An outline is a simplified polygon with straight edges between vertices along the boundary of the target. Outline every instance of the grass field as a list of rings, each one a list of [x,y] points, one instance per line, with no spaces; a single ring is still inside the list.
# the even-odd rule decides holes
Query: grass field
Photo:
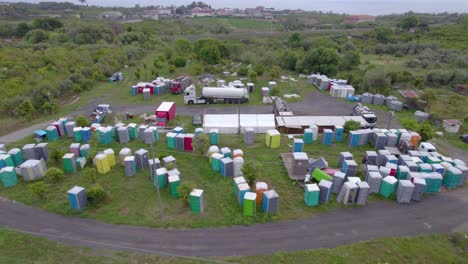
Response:
[[[311,250],[288,253],[277,253],[270,255],[216,259],[228,262],[243,263],[344,263],[466,263],[468,259],[468,243],[467,234],[457,234],[419,236],[421,237],[386,238],[352,244],[330,249]],[[208,263],[210,259],[202,260],[197,260],[185,258],[165,257],[132,253],[127,252],[65,245],[54,241],[0,228],[0,263],[11,263],[70,263]]]
[[[192,215],[181,199],[172,199],[167,188],[162,191],[164,219],[159,220],[156,199],[156,193],[149,178],[149,172],[140,170],[135,177],[128,178],[124,176],[123,167],[119,164],[107,174],[98,176],[97,182],[104,187],[111,197],[109,201],[97,208],[89,208],[81,212],[72,211],[69,207],[66,195],[67,190],[76,185],[88,188],[93,185],[91,181],[78,173],[74,175],[67,175],[63,182],[50,187],[45,200],[36,199],[28,187],[29,183],[25,183],[21,179],[17,187],[0,190],[0,195],[34,206],[42,208],[56,213],[96,219],[106,222],[122,224],[171,227],[193,227],[224,226],[291,219],[295,219],[316,214],[333,208],[342,207],[332,200],[330,204],[311,208],[304,206],[302,186],[289,180],[279,154],[291,151],[292,140],[282,135],[282,146],[277,149],[269,149],[264,145],[264,135],[257,135],[255,146],[246,146],[243,142],[243,137],[235,135],[220,135],[220,147],[227,146],[232,149],[239,148],[243,149],[246,161],[257,161],[261,166],[260,176],[258,180],[267,182],[270,188],[276,190],[281,198],[281,208],[279,214],[274,216],[266,215],[260,212],[254,217],[243,217],[241,208],[237,204],[232,191],[232,179],[221,177],[219,173],[212,171],[207,158],[193,153],[175,152],[166,148],[164,136],[156,146],[156,156],[160,157],[172,154],[177,160],[178,167],[182,175],[181,180],[195,183],[197,187],[205,190],[206,196],[206,213],[199,215]],[[339,152],[348,150],[346,144],[342,142],[328,146],[324,146],[319,142],[315,142],[311,145],[306,145],[305,150],[312,158],[325,157],[331,168],[337,167]],[[142,142],[138,140],[124,146],[118,143],[113,143],[107,146],[95,145],[93,152],[101,151],[107,148],[113,148],[117,155],[122,147],[129,147],[134,151],[141,148],[149,148]],[[49,153],[57,149],[67,152],[68,147],[72,142],[71,138],[49,143]],[[365,150],[371,148],[364,146],[351,149],[357,162],[361,161]],[[191,130],[187,124],[191,118],[179,118],[179,124]],[[62,164],[57,164],[53,161],[48,161],[48,167],[55,166],[62,168]],[[24,140],[16,145],[20,147],[31,140]],[[381,199],[376,196],[370,199]]]

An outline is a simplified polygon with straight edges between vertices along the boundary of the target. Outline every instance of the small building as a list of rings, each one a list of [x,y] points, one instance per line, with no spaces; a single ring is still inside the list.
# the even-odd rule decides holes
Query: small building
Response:
[[[202,7],[197,7],[193,8],[191,13],[192,15],[192,17],[202,17],[213,16],[213,10],[209,8],[205,7],[201,8]]]
[[[159,10],[155,9],[150,9],[148,10],[144,10],[142,16],[142,18],[149,19],[158,20],[159,18]]]
[[[363,15],[351,15],[353,16],[349,16],[342,22],[345,24],[355,24],[365,22],[375,22],[376,17],[375,16]]]
[[[123,14],[121,12],[115,11],[107,11],[99,14],[99,19],[104,20],[120,20],[125,18]]]
[[[443,127],[446,132],[451,133],[458,133],[459,130],[461,125],[461,122],[457,120],[453,119],[446,119],[448,120],[443,120]]]

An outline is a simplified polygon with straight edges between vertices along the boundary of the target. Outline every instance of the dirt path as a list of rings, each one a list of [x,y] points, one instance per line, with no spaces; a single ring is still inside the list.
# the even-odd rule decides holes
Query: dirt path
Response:
[[[437,149],[449,156],[453,158],[456,158],[462,160],[466,163],[468,164],[468,151],[463,150],[442,139],[436,137],[431,140],[431,142],[435,145]]]

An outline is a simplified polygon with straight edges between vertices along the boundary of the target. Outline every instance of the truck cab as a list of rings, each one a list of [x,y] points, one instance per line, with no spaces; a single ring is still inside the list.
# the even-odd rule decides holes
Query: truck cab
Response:
[[[108,104],[99,104],[96,108],[95,110],[96,112],[100,112],[106,114],[112,114],[112,107]]]
[[[353,110],[352,115],[359,116],[363,117],[367,123],[368,123],[370,128],[376,127],[375,126],[377,122],[377,117],[374,112],[370,110],[367,106],[365,106],[360,103],[357,103],[353,108]]]
[[[184,94],[184,103],[187,104],[205,104],[206,102],[206,100],[202,98],[198,98],[196,93],[196,89],[194,85],[191,85],[185,89]]]
[[[179,94],[183,92],[184,92],[184,90],[192,84],[192,81],[190,77],[180,77],[171,81],[169,88],[170,92],[174,94]]]

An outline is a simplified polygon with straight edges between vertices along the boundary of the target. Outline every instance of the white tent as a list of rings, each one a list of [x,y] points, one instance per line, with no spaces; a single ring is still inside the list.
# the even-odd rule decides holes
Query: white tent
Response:
[[[234,134],[239,132],[239,127],[241,133],[245,133],[245,128],[253,128],[255,133],[266,133],[267,130],[275,129],[275,118],[273,114],[243,114],[239,115],[235,114],[222,114],[218,115],[214,114],[210,114],[208,115],[204,115],[203,126],[205,133],[209,132],[209,130],[214,128],[219,129],[219,134]],[[238,125],[240,120],[240,126]]]

